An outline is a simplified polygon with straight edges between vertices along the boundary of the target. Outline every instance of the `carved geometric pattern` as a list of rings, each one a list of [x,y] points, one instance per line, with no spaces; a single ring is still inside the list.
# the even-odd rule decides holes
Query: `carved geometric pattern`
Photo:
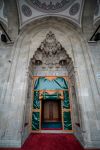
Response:
[[[60,42],[57,41],[55,35],[50,31],[46,36],[46,37],[37,50],[34,55],[32,59],[32,63],[36,65],[45,65],[51,68],[51,67],[55,65],[55,66],[58,65],[63,65],[63,66],[69,63],[71,59],[67,54],[65,49],[64,49],[60,43]]]
[[[76,15],[78,12],[80,8],[80,4],[78,3],[76,3],[70,8],[69,13],[71,15]]]
[[[31,10],[29,6],[28,8],[28,6],[24,4],[23,6],[22,4],[22,10],[23,14],[27,17],[30,17],[32,15],[32,11]]]
[[[46,0],[48,1],[44,0],[25,0],[32,6],[34,6],[32,7],[42,12],[48,13],[52,13],[50,12],[55,13],[62,11],[66,9],[75,1],[77,0]]]

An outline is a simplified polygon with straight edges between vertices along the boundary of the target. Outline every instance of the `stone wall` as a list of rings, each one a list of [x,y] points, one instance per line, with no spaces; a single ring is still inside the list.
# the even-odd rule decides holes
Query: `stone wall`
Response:
[[[29,78],[29,68],[28,70],[30,60],[42,41],[45,39],[46,34],[50,31],[54,33],[57,39],[62,45],[68,54],[71,58],[73,62],[75,71],[75,88],[76,98],[72,99],[76,101],[74,105],[73,101],[73,113],[77,106],[78,119],[75,115],[80,124],[80,128],[74,124],[74,128],[76,132],[74,133],[84,147],[94,148],[100,148],[100,109],[100,73],[100,41],[92,45],[88,44],[88,40],[94,31],[96,27],[93,26],[93,20],[94,0],[90,0],[85,2],[83,17],[82,25],[83,25],[81,29],[69,23],[66,19],[62,19],[57,17],[49,17],[42,19],[37,20],[31,23],[25,27],[21,30],[19,35],[17,37],[18,31],[18,18],[17,11],[14,9],[16,6],[13,0],[11,12],[8,10],[9,21],[9,25],[8,32],[11,37],[15,41],[14,45],[7,45],[1,42],[0,51],[0,113],[0,146],[7,147],[5,146],[13,147],[11,146],[20,147],[30,133],[30,128],[31,104],[31,93],[29,98],[27,97],[28,87],[28,81],[32,82]],[[27,127],[24,123],[28,123]]]

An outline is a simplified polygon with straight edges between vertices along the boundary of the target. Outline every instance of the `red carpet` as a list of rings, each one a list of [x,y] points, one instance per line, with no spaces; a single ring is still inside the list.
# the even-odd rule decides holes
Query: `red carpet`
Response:
[[[83,150],[83,148],[82,147],[74,136],[70,134],[31,134],[22,147],[23,148],[18,149],[18,148],[11,149],[13,148],[0,148],[0,150]]]

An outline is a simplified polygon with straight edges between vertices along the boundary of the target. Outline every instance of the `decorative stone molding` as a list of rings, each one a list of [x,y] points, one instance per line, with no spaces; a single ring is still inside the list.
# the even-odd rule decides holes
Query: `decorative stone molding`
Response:
[[[66,51],[62,46],[60,43],[61,42],[58,42],[54,34],[50,31],[46,36],[46,37],[37,50],[34,55],[32,59],[32,63],[35,65],[41,65],[46,66],[52,68],[50,67],[57,66],[67,66],[71,60],[71,58],[67,55]]]

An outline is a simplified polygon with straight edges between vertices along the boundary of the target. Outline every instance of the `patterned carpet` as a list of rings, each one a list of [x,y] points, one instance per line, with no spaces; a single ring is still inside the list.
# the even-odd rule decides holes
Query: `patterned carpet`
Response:
[[[73,135],[69,134],[31,134],[22,147],[23,148],[17,149],[19,148],[13,148],[15,149],[9,148],[10,149],[6,148],[0,148],[0,150],[84,150],[77,140]]]

